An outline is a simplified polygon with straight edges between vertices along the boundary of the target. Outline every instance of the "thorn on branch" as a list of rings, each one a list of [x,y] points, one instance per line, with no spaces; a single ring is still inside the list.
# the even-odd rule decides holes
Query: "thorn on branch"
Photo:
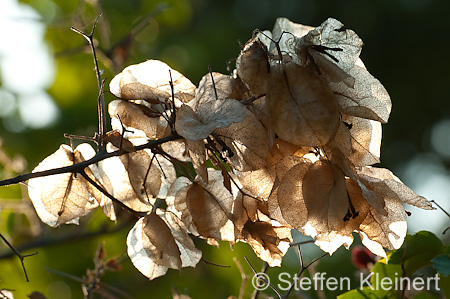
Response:
[[[170,78],[169,85],[170,83],[172,102],[172,114],[170,118],[169,124],[172,132],[175,132],[175,128],[176,114],[175,105],[174,86],[171,71],[169,68],[169,74]]]
[[[96,137],[90,137],[78,135],[68,134],[69,133],[64,133],[64,137],[69,139],[70,143],[70,146],[73,150],[74,148],[73,141],[76,140],[92,141],[96,142]]]
[[[122,151],[122,148],[124,136],[126,132],[133,134],[134,134],[134,131],[130,130],[127,129],[123,123],[118,113],[117,115],[116,115],[119,120],[122,129],[121,136],[119,144],[119,150]]]
[[[218,96],[215,84],[213,75],[211,65],[208,65],[208,68],[211,78],[214,91],[216,100],[218,100]]]

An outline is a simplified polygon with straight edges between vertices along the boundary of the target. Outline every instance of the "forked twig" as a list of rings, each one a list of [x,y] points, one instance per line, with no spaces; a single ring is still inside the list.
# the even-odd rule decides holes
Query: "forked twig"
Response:
[[[0,233],[0,237],[15,254],[20,260],[24,273],[27,282],[29,282],[29,280],[24,263],[24,259],[27,257],[32,256],[37,254],[38,252],[26,255],[23,255],[17,250],[15,248],[11,243],[9,243],[7,239]]]
[[[283,299],[288,298],[289,294],[291,293],[295,286],[295,281],[301,277],[301,276],[304,272],[306,270],[313,264],[319,260],[327,255],[328,255],[328,253],[324,253],[324,254],[318,257],[305,266],[301,251],[301,247],[302,246],[298,245],[298,253],[301,266],[300,270],[299,271],[294,278],[294,283],[292,283],[289,289],[283,297],[282,296]]]
[[[268,265],[266,262],[262,270],[263,271],[257,272],[256,271],[247,258],[248,257],[244,257],[244,258],[250,267],[252,271],[257,278],[258,280],[262,280],[265,283],[277,294],[278,298],[282,299],[281,293],[267,280],[261,274],[266,272]],[[253,296],[252,298],[257,298],[259,290],[256,290],[256,292]]]

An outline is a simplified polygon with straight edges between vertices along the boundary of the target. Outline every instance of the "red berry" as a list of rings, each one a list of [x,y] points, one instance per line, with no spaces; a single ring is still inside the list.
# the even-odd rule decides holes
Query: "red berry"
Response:
[[[375,262],[375,255],[369,250],[365,247],[361,246],[355,246],[352,250],[351,257],[352,255],[352,262],[354,266],[360,269],[367,269],[369,265],[374,264]]]

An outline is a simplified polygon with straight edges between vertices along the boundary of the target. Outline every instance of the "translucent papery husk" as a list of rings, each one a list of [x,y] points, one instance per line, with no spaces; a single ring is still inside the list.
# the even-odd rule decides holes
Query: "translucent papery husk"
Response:
[[[50,226],[55,227],[65,223],[73,223],[78,224],[79,218],[87,214],[99,205],[96,198],[100,195],[93,190],[89,184],[80,174],[79,175],[69,172],[55,175],[34,178],[29,180],[28,185],[28,193],[38,215],[42,221]],[[42,161],[32,172],[38,172],[66,166],[71,166],[75,164],[91,158],[95,155],[95,152],[89,144],[82,144],[77,147],[74,152],[68,145],[61,145],[57,151]]]

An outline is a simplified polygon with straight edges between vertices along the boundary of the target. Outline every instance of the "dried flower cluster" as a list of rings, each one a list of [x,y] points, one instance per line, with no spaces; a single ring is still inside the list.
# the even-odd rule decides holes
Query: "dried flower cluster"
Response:
[[[342,23],[330,18],[316,28],[293,23],[279,17],[272,32],[257,32],[245,45],[237,60],[236,69],[231,76],[212,72],[205,75],[197,86],[161,61],[151,60],[127,67],[110,82],[110,90],[118,99],[108,104],[113,131],[108,134],[107,152],[119,154],[86,165],[82,175],[67,173],[30,179],[29,194],[41,219],[51,226],[72,222],[100,206],[111,220],[116,219],[111,198],[116,199],[133,211],[145,213],[130,231],[127,242],[129,255],[136,268],[151,279],[165,274],[167,270],[196,265],[202,256],[190,236],[206,239],[209,244],[216,245],[221,241],[248,243],[259,257],[272,266],[279,266],[292,240],[291,228],[315,238],[316,245],[331,254],[342,245],[348,248],[353,240],[352,232],[358,232],[364,245],[377,255],[385,256],[384,248],[395,249],[401,247],[406,233],[406,213],[403,202],[425,209],[433,208],[427,200],[413,192],[388,170],[370,166],[380,161],[381,124],[387,122],[392,107],[389,95],[379,81],[367,71],[359,57],[363,42],[352,30],[341,30]],[[65,145],[42,162],[34,171],[85,163],[97,155],[89,144],[81,144],[75,150]],[[152,140],[160,140],[173,137],[154,146],[144,147]],[[154,207],[157,200],[165,200],[164,209]]]

